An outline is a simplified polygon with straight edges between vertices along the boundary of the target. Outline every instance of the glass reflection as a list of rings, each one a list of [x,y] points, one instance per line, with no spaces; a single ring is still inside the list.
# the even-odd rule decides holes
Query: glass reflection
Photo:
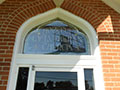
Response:
[[[65,24],[61,21],[53,21],[53,22],[48,24],[44,26],[39,28],[39,27],[36,28],[30,32],[27,36],[25,40],[24,49],[24,53],[27,54],[88,54],[88,44],[86,38],[84,34],[78,30],[66,24]]]
[[[28,76],[29,68],[25,67],[24,67],[20,67],[19,69],[17,83],[16,90],[28,90],[26,89],[27,87]]]
[[[35,90],[78,90],[77,79],[77,73],[75,72],[36,72],[35,82],[34,89]]]
[[[86,69],[84,70],[85,80],[85,90],[95,90],[94,87],[94,82],[93,73],[93,69]]]

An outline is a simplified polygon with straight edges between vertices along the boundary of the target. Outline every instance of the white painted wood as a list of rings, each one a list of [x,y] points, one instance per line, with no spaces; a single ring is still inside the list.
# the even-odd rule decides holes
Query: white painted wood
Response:
[[[19,64],[23,64],[30,65],[28,64],[32,65],[30,64],[35,65],[54,65],[69,66],[73,66],[88,65],[96,65],[96,57],[92,56],[87,56],[89,55],[83,56],[75,55],[77,56],[73,55],[31,55],[27,54],[29,55],[24,54],[26,55],[20,54],[17,56],[16,63]]]
[[[80,68],[78,74],[79,78],[78,79],[78,87],[79,85],[78,90],[85,90],[85,84],[84,80],[85,80],[84,76],[84,72],[83,68]]]

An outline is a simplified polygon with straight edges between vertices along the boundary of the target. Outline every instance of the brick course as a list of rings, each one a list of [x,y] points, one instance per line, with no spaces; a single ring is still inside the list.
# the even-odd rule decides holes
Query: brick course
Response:
[[[99,43],[101,54],[101,58],[103,67],[103,71],[105,84],[105,90],[120,90],[120,14],[115,11],[100,0],[64,0],[63,4],[60,7],[76,15],[77,16],[81,17],[89,22],[95,29],[98,35]],[[32,17],[38,14],[44,13],[45,12],[56,7],[52,0],[7,0],[1,4],[0,5],[0,90],[6,90],[10,66],[13,50],[16,34],[21,25],[27,20]]]

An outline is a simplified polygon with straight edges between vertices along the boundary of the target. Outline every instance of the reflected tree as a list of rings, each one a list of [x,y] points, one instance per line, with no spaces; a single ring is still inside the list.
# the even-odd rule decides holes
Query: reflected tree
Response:
[[[58,81],[54,83],[53,81],[49,80],[46,84],[46,86],[43,82],[41,83],[35,83],[35,85],[34,90],[78,90],[77,86],[74,86],[71,81]]]
[[[44,90],[45,89],[45,85],[42,81],[42,83],[35,83],[35,85],[34,90]]]
[[[87,80],[85,80],[85,89],[88,90],[93,90],[95,89],[91,86],[89,84]]]
[[[54,82],[50,80],[47,82],[47,86],[48,90],[53,90],[55,88],[53,86]]]

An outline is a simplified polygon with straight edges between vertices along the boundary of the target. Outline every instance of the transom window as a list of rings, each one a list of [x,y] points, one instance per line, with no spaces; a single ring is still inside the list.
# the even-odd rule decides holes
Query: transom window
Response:
[[[41,25],[36,27],[37,28],[33,28],[31,32],[30,31],[25,40],[25,41],[23,53],[26,54],[90,54],[89,49],[89,43],[88,43],[86,35],[79,29],[76,27],[72,25],[67,23],[60,20],[54,20],[56,21],[52,21],[45,25]]]

